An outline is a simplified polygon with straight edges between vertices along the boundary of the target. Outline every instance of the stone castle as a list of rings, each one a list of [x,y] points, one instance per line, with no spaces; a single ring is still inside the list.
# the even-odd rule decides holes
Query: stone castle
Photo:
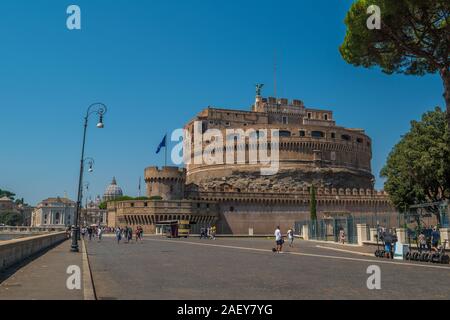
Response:
[[[242,111],[209,107],[201,112],[184,127],[189,132],[194,132],[195,123],[201,123],[202,132],[211,129],[222,132],[226,138],[227,129],[255,130],[257,134],[272,129],[279,129],[279,171],[272,175],[261,175],[260,169],[262,165],[251,163],[246,155],[245,161],[228,164],[189,163],[185,169],[174,167],[157,168],[152,166],[144,170],[149,200],[129,201],[110,203],[107,209],[116,225],[143,225],[147,232],[155,232],[158,222],[187,219],[202,225],[216,224],[219,233],[238,234],[248,234],[250,229],[255,234],[271,234],[277,224],[284,229],[292,227],[296,221],[306,220],[310,217],[311,185],[316,187],[317,211],[319,217],[328,216],[388,215],[395,212],[385,192],[374,190],[374,178],[371,171],[372,142],[362,129],[351,129],[336,125],[332,111],[305,107],[302,101],[261,97],[258,91],[255,102],[250,111]],[[249,138],[234,144],[235,150],[241,149],[246,151],[259,146],[252,146]],[[202,146],[206,147],[210,141],[202,141]],[[196,149],[190,140],[191,150]]]

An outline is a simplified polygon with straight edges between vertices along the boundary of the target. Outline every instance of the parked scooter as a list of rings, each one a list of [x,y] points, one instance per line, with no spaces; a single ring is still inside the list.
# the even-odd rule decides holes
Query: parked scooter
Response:
[[[444,264],[449,264],[450,260],[450,257],[445,253],[445,249],[447,244],[447,240],[445,240],[443,245],[442,245],[438,248],[438,252],[432,253],[430,258],[430,262]]]
[[[386,251],[382,248],[380,248],[380,240],[383,240],[378,238],[382,237],[378,229],[377,231],[377,236],[376,234],[377,244],[377,249],[374,254],[375,254],[375,257],[380,258],[386,257],[385,256]]]

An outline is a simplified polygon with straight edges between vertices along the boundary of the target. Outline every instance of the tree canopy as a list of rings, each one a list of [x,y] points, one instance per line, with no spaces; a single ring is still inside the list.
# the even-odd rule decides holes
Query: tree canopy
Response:
[[[14,199],[15,195],[14,193],[9,191],[0,189],[0,198],[5,196],[10,198],[13,199]]]
[[[450,199],[450,147],[448,141],[449,130],[446,125],[445,114],[440,108],[436,107],[434,111],[427,112],[422,117],[421,121],[412,121],[410,130],[393,149],[389,155],[386,164],[381,172],[381,176],[386,178],[385,189],[389,194],[392,201],[396,208],[403,212],[411,205],[426,202],[435,202]],[[431,211],[439,217],[437,211]]]
[[[345,19],[347,31],[344,41],[340,48],[341,55],[348,63],[368,68],[378,65],[386,74],[401,73],[409,75],[419,75],[439,73],[443,81],[445,91],[444,96],[447,108],[447,124],[450,128],[450,20],[450,0],[357,0],[352,5]],[[369,29],[366,24],[369,17],[367,10],[372,4],[380,7],[381,20],[380,29]]]
[[[0,214],[0,224],[4,224],[8,226],[19,226],[23,224],[23,215],[17,212],[4,212]]]

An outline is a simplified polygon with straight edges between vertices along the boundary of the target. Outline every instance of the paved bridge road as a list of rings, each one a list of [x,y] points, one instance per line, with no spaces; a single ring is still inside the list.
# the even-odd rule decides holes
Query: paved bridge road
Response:
[[[450,266],[397,262],[317,247],[317,243],[297,240],[295,249],[287,248],[284,254],[272,254],[273,241],[264,239],[229,238],[213,240],[200,240],[195,238],[170,240],[158,237],[146,237],[142,243],[117,244],[112,237],[106,237],[100,242],[87,240],[88,252],[95,287],[98,299],[231,299],[235,300],[256,299],[442,299],[450,299]],[[369,290],[366,284],[369,276],[366,272],[369,265],[378,265],[381,269],[381,290]]]

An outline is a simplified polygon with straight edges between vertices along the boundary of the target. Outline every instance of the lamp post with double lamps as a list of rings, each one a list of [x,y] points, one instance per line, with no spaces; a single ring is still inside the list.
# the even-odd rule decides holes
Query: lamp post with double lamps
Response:
[[[79,229],[79,225],[78,221],[80,216],[81,210],[83,182],[84,164],[86,160],[93,160],[91,159],[85,159],[84,156],[86,137],[87,128],[88,124],[88,120],[91,115],[95,114],[99,116],[99,121],[97,124],[97,128],[101,129],[104,128],[103,117],[107,111],[107,107],[102,103],[95,103],[90,105],[86,113],[84,120],[84,127],[82,145],[80,167],[78,189],[78,194],[77,199],[76,210],[74,220],[75,225],[73,231],[71,250],[73,252],[79,252],[78,239]],[[92,172],[93,161],[89,163],[89,171]]]

